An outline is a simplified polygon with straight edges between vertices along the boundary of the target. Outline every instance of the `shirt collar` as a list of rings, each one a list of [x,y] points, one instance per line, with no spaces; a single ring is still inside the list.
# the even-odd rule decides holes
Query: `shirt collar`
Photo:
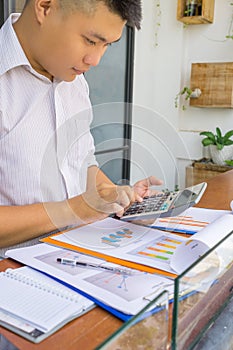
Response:
[[[2,75],[11,69],[20,66],[27,66],[31,68],[31,66],[20,44],[16,34],[13,27],[13,23],[19,18],[20,14],[11,14],[0,30],[0,75]]]

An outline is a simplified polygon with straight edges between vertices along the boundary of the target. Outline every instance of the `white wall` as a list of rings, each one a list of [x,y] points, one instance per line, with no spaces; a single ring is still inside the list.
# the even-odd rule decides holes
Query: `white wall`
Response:
[[[185,166],[191,163],[191,160],[200,158],[204,155],[199,132],[203,130],[215,130],[216,125],[220,127],[224,132],[233,128],[233,109],[218,109],[189,107],[184,111],[180,108],[175,108],[175,97],[182,87],[189,84],[191,63],[200,62],[222,62],[233,61],[233,40],[225,38],[230,27],[233,8],[230,4],[232,0],[215,0],[214,24],[189,25],[185,27],[182,22],[176,21],[177,1],[171,0],[160,0],[161,16],[157,16],[157,6],[158,0],[142,0],[143,8],[143,18],[142,29],[136,33],[134,89],[133,139],[131,181],[134,182],[140,178],[154,174],[164,180],[164,187],[172,189],[177,182],[180,187],[184,187],[185,175]],[[155,35],[158,34],[157,45]],[[160,21],[160,26],[155,25]]]

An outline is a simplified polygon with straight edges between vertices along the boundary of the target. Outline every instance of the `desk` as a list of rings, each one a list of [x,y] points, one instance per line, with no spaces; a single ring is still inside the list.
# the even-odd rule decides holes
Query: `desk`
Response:
[[[187,187],[203,182],[205,182],[214,177],[215,177],[224,172],[229,171],[230,167],[224,166],[218,166],[214,167],[205,169],[203,166],[203,168],[199,168],[194,166],[187,166],[186,169],[186,173],[185,186]]]
[[[98,307],[79,318],[73,321],[51,336],[39,344],[36,345],[0,327],[0,332],[12,342],[19,350],[31,350],[35,349],[40,350],[64,350],[75,350],[79,349],[92,350],[105,339],[115,331],[122,325],[122,321],[121,321],[105,311]],[[203,207],[217,209],[230,209],[229,204],[233,197],[233,170],[232,170],[209,180],[207,189],[198,205],[199,207]],[[6,259],[0,262],[0,270],[4,270],[8,267],[16,268],[21,265],[10,259]],[[225,293],[220,299],[224,297]],[[203,324],[199,326],[203,327]]]

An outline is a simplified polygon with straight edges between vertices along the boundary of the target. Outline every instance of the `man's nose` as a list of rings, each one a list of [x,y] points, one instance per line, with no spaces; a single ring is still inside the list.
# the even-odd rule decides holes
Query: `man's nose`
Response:
[[[100,53],[99,51],[94,53],[88,54],[84,57],[84,63],[91,66],[97,66],[99,63],[104,53],[104,52],[101,51]]]

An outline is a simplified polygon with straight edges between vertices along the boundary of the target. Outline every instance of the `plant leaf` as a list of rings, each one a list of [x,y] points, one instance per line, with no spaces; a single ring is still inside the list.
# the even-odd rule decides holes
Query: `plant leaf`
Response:
[[[225,163],[230,166],[233,166],[233,160],[225,160]]]
[[[203,146],[213,145],[216,143],[214,141],[209,138],[204,138],[202,141]]]
[[[218,150],[222,150],[224,146],[222,143],[216,142],[216,145]]]
[[[228,131],[226,134],[225,134],[223,138],[224,140],[224,142],[233,136],[233,130]]]
[[[201,135],[205,136],[213,141],[214,145],[215,143],[215,137],[213,133],[212,132],[204,131],[205,132],[201,132],[200,135],[203,136]]]
[[[216,127],[216,133],[219,139],[223,138],[222,137],[222,135],[221,131],[219,127]]]
[[[224,146],[228,146],[233,144],[233,140],[228,140],[230,139],[226,140],[224,144],[226,145]]]

